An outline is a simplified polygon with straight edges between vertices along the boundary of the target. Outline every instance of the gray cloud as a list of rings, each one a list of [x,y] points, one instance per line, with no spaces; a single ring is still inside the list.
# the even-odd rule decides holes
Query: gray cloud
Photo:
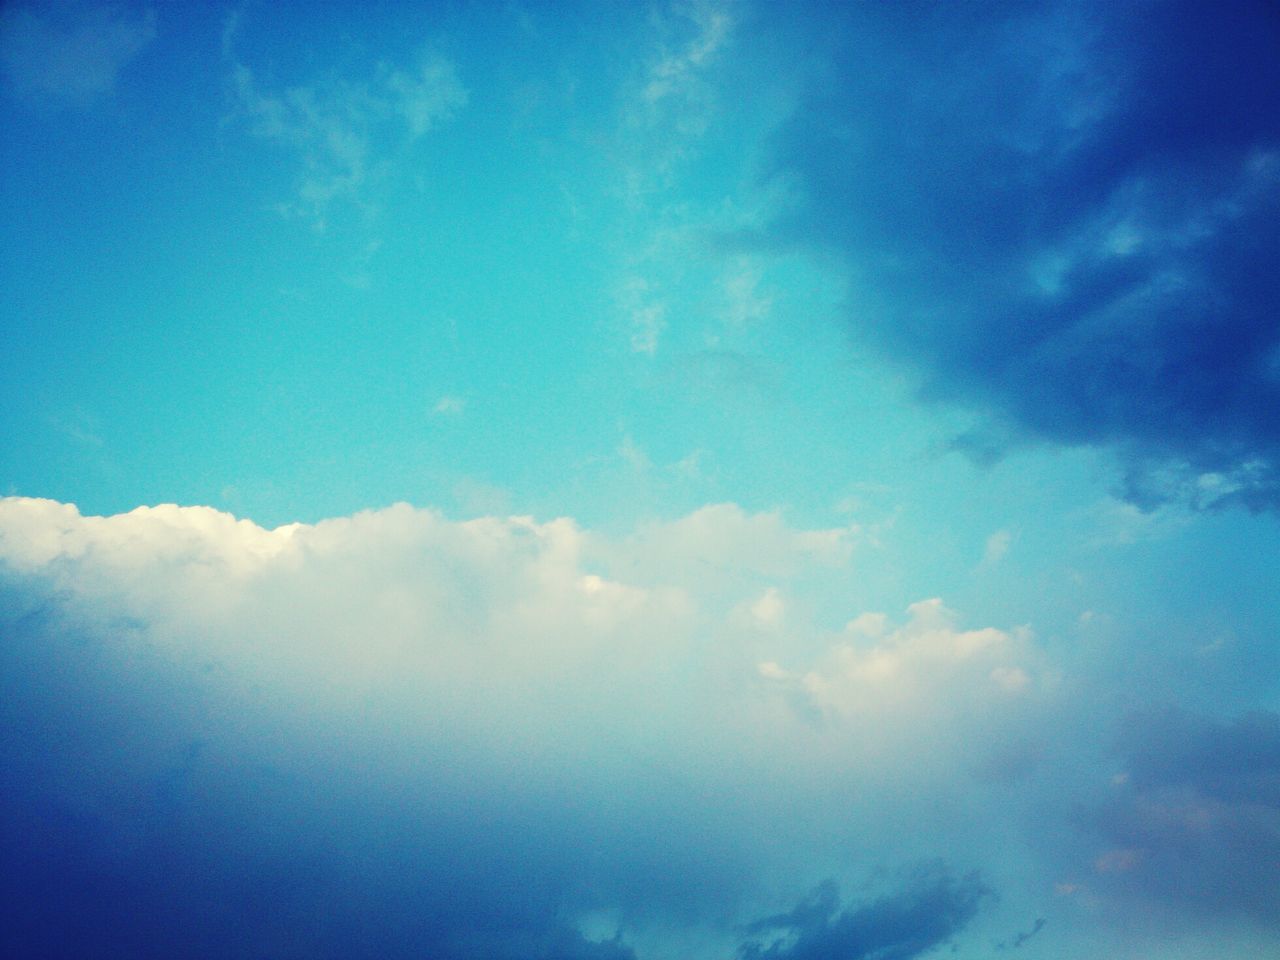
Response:
[[[1171,708],[1135,714],[1126,720],[1120,748],[1126,764],[1117,782],[1116,796],[1090,814],[1089,823],[1106,845],[1093,862],[1100,881],[1127,897],[1169,904],[1204,914],[1245,916],[1275,929],[1280,917],[1280,714],[1264,710],[1227,722]]]

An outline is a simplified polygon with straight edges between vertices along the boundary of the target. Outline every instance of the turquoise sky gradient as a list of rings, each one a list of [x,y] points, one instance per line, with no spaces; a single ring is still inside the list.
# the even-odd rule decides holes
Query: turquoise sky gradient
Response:
[[[7,709],[3,811],[29,828],[2,856],[13,956],[226,956],[816,960],[940,956],[1246,957],[1280,950],[1278,647],[1280,240],[1280,25],[1267,5],[786,4],[699,0],[690,3],[24,4],[0,11],[0,585]],[[278,917],[235,906],[279,894]],[[37,871],[30,834],[59,855]],[[78,879],[115,878],[96,894]]]

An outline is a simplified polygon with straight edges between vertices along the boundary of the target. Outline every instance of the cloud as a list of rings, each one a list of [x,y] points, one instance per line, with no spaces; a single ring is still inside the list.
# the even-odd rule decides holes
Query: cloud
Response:
[[[774,690],[759,683],[750,644],[787,644],[789,629],[814,629],[758,582],[848,562],[847,530],[793,530],[776,517],[722,505],[615,540],[569,522],[487,518],[458,522],[406,506],[269,530],[209,508],[152,507],[110,517],[83,516],[69,504],[9,497],[0,501],[0,703],[12,736],[0,745],[0,809],[6,851],[0,882],[25,919],[13,936],[32,947],[96,957],[98,944],[198,955],[262,955],[288,944],[311,955],[629,958],[650,930],[703,931],[732,952],[737,905],[759,879],[812,859],[802,820],[786,829],[797,840],[778,849],[753,840],[774,820],[772,791],[742,789],[769,780],[776,747],[752,733],[776,716]],[[823,792],[783,781],[779,794],[825,818]],[[585,923],[605,909],[619,917],[614,935]],[[771,632],[736,616],[753,605]]]
[[[976,874],[956,880],[941,865],[930,865],[919,872],[906,888],[865,905],[847,908],[839,913],[837,887],[829,882],[820,886],[790,912],[756,921],[748,929],[752,934],[782,935],[767,946],[749,942],[740,949],[741,960],[906,960],[926,954],[955,936],[973,919],[988,892]]]
[[[72,3],[67,5],[11,6],[0,13],[0,65],[12,93],[23,100],[84,106],[112,93],[122,70],[156,37],[155,14],[150,10],[132,15],[114,6]]]
[[[599,543],[601,553],[624,577],[646,583],[700,584],[717,590],[727,583],[751,583],[753,588],[762,580],[792,579],[804,571],[844,565],[851,559],[858,535],[857,527],[798,530],[790,527],[778,511],[749,514],[733,502],[705,506],[675,521],[645,524],[623,544]]]
[[[698,2],[684,6],[679,12],[693,30],[693,34],[678,49],[666,51],[650,68],[642,93],[643,99],[651,105],[673,99],[685,99],[691,97],[696,86],[698,73],[716,56],[729,39],[734,23],[726,5],[709,2]]]
[[[716,115],[721,94],[715,75],[738,22],[732,4],[695,0],[689,3],[670,3],[657,10],[651,18],[653,33],[649,49],[641,59],[642,66],[628,85],[621,113],[621,127],[617,135],[623,185],[628,200],[634,209],[642,209],[650,199],[673,186],[682,167],[698,153],[698,142],[703,138]]]
[[[773,298],[760,291],[763,271],[751,258],[739,257],[726,272],[721,284],[725,303],[722,313],[724,323],[730,332],[743,331],[767,319],[773,307]]]
[[[1271,926],[1280,914],[1280,888],[1277,883],[1280,854],[1280,713],[1261,711],[1227,722],[1171,707],[1134,713],[1124,722],[1120,748],[1126,765],[1114,782],[1115,796],[1093,811],[1087,821],[1105,847],[1094,860],[1095,883],[1106,883],[1130,900],[1170,903],[1203,914],[1244,916]]]
[[[713,127],[721,116],[732,65],[725,57],[738,25],[738,4],[713,0],[663,3],[651,9],[633,63],[621,87],[615,128],[605,141],[616,180],[610,189],[624,204],[623,274],[617,283],[616,299],[633,353],[655,356],[669,329],[680,332],[685,340],[688,315],[680,304],[714,297],[725,304],[714,312],[723,315],[725,328],[735,332],[768,314],[772,303],[756,290],[762,272],[753,260],[739,256],[723,278],[712,275],[717,258],[706,242],[710,225],[739,216],[730,201],[722,199],[708,206],[705,186],[708,170],[697,163],[704,153],[716,154],[723,144]]]
[[[845,257],[858,334],[918,369],[925,397],[963,404],[985,415],[987,426],[960,443],[995,453],[1031,437],[1062,444],[1107,444],[1124,459],[1126,495],[1147,505],[1179,498],[1200,506],[1274,507],[1280,500],[1280,429],[1272,413],[1280,400],[1280,323],[1274,306],[1280,299],[1280,116],[1269,106],[1280,97],[1280,22],[1263,2],[1213,9],[1190,3],[935,8],[917,16],[878,6],[807,9],[804,36],[829,55],[792,119],[776,136],[765,180],[791,183],[797,199],[767,231],[773,241],[818,246]]]
[[[432,412],[437,415],[458,416],[464,412],[466,406],[466,402],[465,398],[452,395],[446,395],[439,398],[432,408]]]
[[[582,533],[567,522],[481,520],[459,525],[408,507],[269,531],[206,508],[155,507],[103,519],[51,501],[3,500],[0,504],[0,689],[6,723],[23,732],[0,747],[4,856],[0,884],[22,921],[3,935],[14,949],[93,957],[129,952],[234,957],[298,950],[309,955],[625,959],[633,954],[623,941],[587,938],[572,921],[602,898],[625,903],[624,877],[647,902],[662,902],[664,880],[646,876],[648,854],[625,852],[633,842],[691,883],[720,887],[719,868],[698,868],[700,840],[642,801],[612,811],[610,793],[648,771],[628,756],[650,736],[640,702],[622,691],[630,674],[651,676],[665,636],[679,638],[692,611],[676,591],[630,587],[581,568]],[[596,773],[580,759],[600,736],[619,755],[597,758]]]
[[[863,614],[846,627],[847,640],[832,647],[814,668],[788,675],[821,713],[846,719],[891,716],[898,713],[915,716],[953,709],[975,709],[985,714],[993,704],[1026,693],[1035,686],[1031,661],[1036,657],[1028,630],[957,630],[955,614],[935,598],[910,605],[908,623],[894,629],[882,614]]]
[[[449,119],[466,104],[468,95],[451,61],[425,50],[415,65],[407,69],[380,63],[371,79],[361,82],[337,78],[270,91],[247,65],[234,61],[231,80],[239,112],[255,135],[290,150],[299,164],[296,201],[285,206],[284,211],[305,216],[322,230],[335,202],[367,207],[371,202],[370,187],[388,178],[400,156],[426,133]],[[232,36],[223,45],[229,52]]]
[[[986,539],[983,557],[980,564],[981,568],[991,568],[1000,562],[1008,552],[1014,538],[1013,534],[1008,529],[1002,529],[994,532]]]
[[[1047,922],[1046,918],[1037,918],[1029,930],[1018,932],[1011,940],[999,942],[996,946],[997,950],[1019,949],[1044,929]]]
[[[570,521],[488,516],[459,522],[404,505],[269,530],[210,508],[163,505],[100,518],[51,500],[0,498],[0,722],[16,734],[0,741],[0,888],[18,920],[3,934],[8,951],[68,955],[307,956],[653,960],[666,956],[775,958],[913,956],[961,935],[993,942],[1030,916],[1047,916],[1039,947],[1069,926],[1042,901],[1062,882],[1114,906],[1137,902],[1153,917],[1193,903],[1208,927],[1241,909],[1265,931],[1272,898],[1224,875],[1235,863],[1260,882],[1274,847],[1273,716],[1229,726],[1195,719],[1131,723],[1125,783],[1111,786],[1115,756],[1095,757],[1098,732],[1117,719],[1105,700],[1076,685],[1060,696],[1052,653],[1026,629],[967,628],[936,599],[914,604],[902,619],[851,610],[847,627],[829,627],[807,591],[829,577],[835,603],[864,562],[857,528],[806,529],[726,503],[612,536]],[[823,876],[861,895],[843,908],[832,891],[778,912]],[[905,866],[945,855],[955,869],[927,868],[898,883]],[[1009,914],[986,913],[986,886],[1013,900]],[[1110,942],[1124,926],[1099,924],[1090,944]]]
[[[639,276],[631,276],[621,286],[618,301],[629,331],[629,343],[633,352],[652,356],[656,354],[661,337],[667,326],[667,305],[663,300],[654,297],[649,283]]]

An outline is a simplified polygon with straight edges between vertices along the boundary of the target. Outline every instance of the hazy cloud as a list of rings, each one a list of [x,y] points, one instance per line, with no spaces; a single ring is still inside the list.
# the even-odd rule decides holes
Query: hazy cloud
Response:
[[[1135,713],[1124,722],[1121,743],[1126,766],[1115,780],[1115,796],[1092,815],[1091,824],[1106,847],[1095,859],[1094,868],[1116,891],[1129,898],[1170,902],[1200,913],[1241,915],[1275,928],[1280,914],[1280,714],[1263,710],[1228,722],[1172,708]]]
[[[155,11],[127,11],[116,6],[72,3],[63,5],[12,5],[0,13],[0,64],[12,93],[25,100],[85,105],[111,93],[122,70],[156,37]]]

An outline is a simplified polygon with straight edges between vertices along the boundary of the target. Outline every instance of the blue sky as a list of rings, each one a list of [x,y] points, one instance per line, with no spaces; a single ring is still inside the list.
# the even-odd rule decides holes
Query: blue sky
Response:
[[[1265,3],[772,4],[703,0],[688,3],[8,4],[0,21],[0,585],[4,947],[12,956],[437,957],[446,960],[845,960],[955,955],[1185,959],[1280,952],[1280,613],[1274,595],[1280,568],[1280,262],[1280,17]]]

